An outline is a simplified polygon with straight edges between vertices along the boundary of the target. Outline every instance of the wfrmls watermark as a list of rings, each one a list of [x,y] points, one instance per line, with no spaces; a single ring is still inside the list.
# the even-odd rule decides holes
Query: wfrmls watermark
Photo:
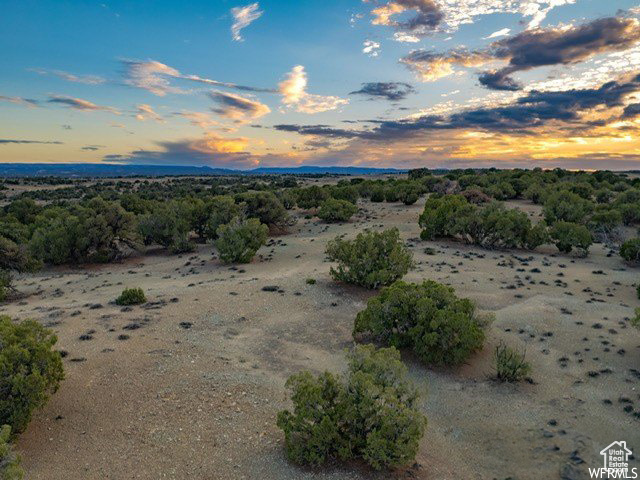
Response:
[[[597,468],[588,468],[590,477],[596,479],[638,479],[640,473],[637,467],[629,468],[629,458],[632,454],[631,450],[627,448],[626,441],[615,441],[603,449],[600,453],[603,457],[603,467]]]

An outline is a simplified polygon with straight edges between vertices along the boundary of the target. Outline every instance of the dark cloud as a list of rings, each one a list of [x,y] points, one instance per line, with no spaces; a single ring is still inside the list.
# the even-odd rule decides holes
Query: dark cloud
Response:
[[[375,17],[373,24],[392,26],[401,32],[406,32],[415,35],[423,36],[437,28],[444,18],[444,14],[438,5],[434,0],[393,0],[386,4],[375,8],[372,13]],[[408,10],[415,11],[415,15],[411,16],[405,20],[397,20],[391,18]]]
[[[235,120],[248,120],[258,118],[270,112],[269,107],[261,102],[238,95],[219,91],[208,92],[209,97],[217,103],[218,107],[211,109],[216,113]]]
[[[96,151],[102,148],[104,148],[104,145],[88,145],[80,148],[82,149],[80,150],[89,151]]]
[[[86,100],[63,95],[49,95],[49,99],[47,101],[50,103],[62,104],[76,110],[87,111],[105,111],[116,114],[120,114],[115,108],[111,107],[98,105]]]
[[[640,40],[640,23],[636,18],[610,17],[595,20],[587,24],[569,28],[554,28],[526,31],[516,35],[493,43],[490,48],[492,56],[497,59],[509,59],[509,65],[498,71],[481,74],[480,82],[488,88],[500,90],[513,90],[522,88],[509,76],[518,71],[524,71],[543,66],[564,65],[579,62],[599,53],[621,51],[629,48]]]
[[[324,125],[301,126],[297,125],[275,125],[276,130],[295,132],[304,135],[313,135],[334,138],[357,138],[383,141],[406,137],[430,131],[463,129],[518,134],[535,134],[535,128],[553,125],[556,129],[579,130],[605,125],[605,120],[589,120],[584,117],[583,112],[622,107],[627,96],[640,91],[640,74],[629,78],[608,82],[596,88],[561,91],[532,91],[508,105],[471,109],[448,115],[427,115],[414,119],[387,121],[374,120],[370,121],[375,127],[369,130],[353,130],[337,129]],[[630,105],[627,115],[638,108]]]
[[[356,91],[350,92],[350,95],[358,94],[367,96],[372,99],[379,98],[385,98],[391,101],[397,101],[405,99],[410,93],[415,93],[415,89],[410,84],[398,82],[369,82],[367,83],[363,83],[361,89]]]
[[[58,141],[45,141],[31,140],[9,139],[0,139],[0,144],[52,144],[59,145],[64,144],[64,142]]]
[[[21,97],[10,96],[0,95],[0,101],[6,101],[12,103],[29,107],[36,107],[40,104],[38,100]]]
[[[633,103],[635,104],[630,104],[626,106],[623,112],[623,118],[625,119],[634,118],[640,115],[640,103]]]

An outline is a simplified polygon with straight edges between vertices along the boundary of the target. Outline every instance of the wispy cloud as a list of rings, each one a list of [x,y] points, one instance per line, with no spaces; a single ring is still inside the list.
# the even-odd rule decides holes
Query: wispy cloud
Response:
[[[104,111],[119,115],[120,113],[118,110],[112,107],[98,105],[86,100],[63,95],[53,95],[49,95],[48,103],[60,104],[76,110],[85,111]]]
[[[164,123],[165,121],[162,116],[156,113],[150,105],[144,104],[139,104],[136,111],[135,118],[140,121],[153,120],[160,123]]]
[[[397,101],[405,99],[410,93],[415,93],[415,89],[410,84],[399,82],[370,82],[362,84],[360,90],[350,92],[350,95],[358,94],[366,96],[372,99],[383,98],[392,101]]]
[[[232,38],[236,41],[242,41],[244,40],[241,35],[241,30],[245,28],[263,15],[263,11],[259,10],[259,3],[258,2],[242,7],[235,7],[230,10],[234,21],[231,27]]]
[[[37,100],[20,97],[0,95],[0,101],[4,101],[32,108],[38,107],[39,103]]]
[[[182,117],[188,120],[191,125],[199,127],[203,129],[208,130],[214,127],[222,125],[218,121],[213,120],[209,114],[204,112],[187,111],[175,112],[174,115]]]
[[[499,37],[508,35],[511,31],[511,29],[509,28],[504,28],[502,29],[494,32],[488,36],[483,38],[484,39],[490,39],[497,38]]]
[[[33,140],[11,139],[0,139],[0,144],[50,144],[61,145],[65,142],[57,141],[47,141]]]
[[[282,100],[285,105],[293,108],[299,112],[312,114],[336,109],[349,103],[349,100],[334,96],[325,96],[307,93],[306,90],[308,81],[304,66],[298,65],[293,68],[279,85],[280,92],[283,96]]]
[[[96,85],[104,83],[106,81],[103,77],[95,75],[76,75],[65,71],[59,70],[51,70],[39,68],[32,68],[28,70],[30,70],[41,75],[52,75],[63,79],[70,82],[86,84],[91,85]]]
[[[271,112],[270,108],[266,105],[256,100],[234,94],[218,91],[213,91],[208,94],[211,99],[218,105],[212,109],[216,113],[222,116],[233,120],[237,122],[242,123],[259,118]]]
[[[362,52],[367,55],[371,57],[378,57],[381,46],[380,43],[371,40],[367,40],[363,42],[363,47]]]

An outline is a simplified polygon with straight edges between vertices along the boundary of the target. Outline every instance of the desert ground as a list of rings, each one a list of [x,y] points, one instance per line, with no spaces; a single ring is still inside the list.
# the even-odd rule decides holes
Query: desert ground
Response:
[[[250,265],[227,267],[214,258],[211,245],[200,245],[195,254],[176,256],[157,249],[119,264],[56,268],[19,276],[15,285],[25,297],[0,308],[0,313],[37,320],[57,332],[67,375],[59,390],[37,414],[17,444],[28,480],[155,479],[350,479],[381,478],[456,479],[588,479],[587,467],[601,467],[600,450],[618,439],[640,448],[640,391],[640,333],[627,324],[637,302],[635,287],[639,273],[600,245],[594,245],[588,259],[561,255],[551,246],[535,252],[491,251],[451,241],[421,242],[417,220],[425,202],[423,198],[416,205],[374,204],[360,200],[360,212],[350,223],[329,225],[298,212],[298,222],[285,234],[272,238]],[[417,282],[428,278],[454,286],[459,296],[473,298],[482,312],[494,314],[484,349],[461,368],[428,369],[405,353],[410,375],[423,394],[421,407],[429,421],[415,464],[401,471],[379,474],[360,465],[335,465],[319,470],[299,468],[286,460],[282,433],[275,425],[276,412],[291,405],[284,384],[289,375],[302,369],[339,372],[345,370],[345,352],[353,343],[351,332],[355,316],[374,292],[333,282],[324,253],[326,242],[339,234],[351,237],[364,228],[380,229],[396,226],[413,252],[416,266],[404,279]],[[532,366],[531,381],[515,385],[498,383],[493,378],[493,350],[501,340],[524,350]],[[138,307],[119,307],[113,302],[124,287],[142,287],[150,302]],[[526,202],[509,202],[536,217],[540,209]],[[636,456],[630,466],[640,467]]]

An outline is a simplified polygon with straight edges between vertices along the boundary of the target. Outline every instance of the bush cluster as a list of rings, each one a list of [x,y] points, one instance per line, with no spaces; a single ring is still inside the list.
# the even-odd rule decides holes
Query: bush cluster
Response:
[[[328,243],[326,253],[330,260],[338,263],[337,268],[332,267],[329,271],[335,280],[358,285],[371,289],[390,284],[404,276],[413,265],[411,253],[400,239],[399,230],[395,228],[380,232],[370,231],[360,232],[354,240],[343,240],[338,237]]]
[[[640,261],[640,238],[634,238],[626,241],[621,245],[620,250],[620,256],[625,260],[631,262],[636,262]]]
[[[426,364],[443,365],[457,365],[463,363],[475,352],[482,348],[485,336],[481,323],[475,312],[475,306],[470,300],[458,298],[452,288],[427,279],[421,284],[410,284],[399,281],[381,291],[379,295],[370,299],[365,310],[359,312],[356,318],[353,332],[354,336],[363,334],[385,345],[412,349]]]
[[[22,432],[30,421],[33,411],[45,404],[50,394],[55,392],[64,376],[61,355],[52,348],[58,340],[53,333],[30,319],[15,324],[8,316],[0,316],[0,377],[0,425],[9,425],[14,433]]]
[[[393,348],[376,350],[372,345],[357,346],[349,357],[349,372],[343,379],[327,372],[315,377],[310,372],[301,372],[289,378],[286,385],[292,391],[293,413],[287,410],[279,412],[276,424],[284,431],[287,456],[292,461],[298,464],[320,465],[330,460],[362,459],[375,469],[381,469],[406,465],[414,459],[427,424],[426,418],[417,410],[418,395],[414,388],[406,379],[406,368],[400,359],[399,352]]]
[[[126,306],[143,304],[147,301],[146,297],[142,288],[125,288],[115,302],[117,305]]]
[[[318,217],[327,222],[346,222],[356,213],[357,207],[352,203],[346,200],[341,200],[330,198],[323,202],[318,212]]]
[[[22,480],[24,476],[24,472],[20,466],[20,457],[14,451],[10,442],[11,438],[11,428],[8,424],[0,427],[0,480]]]
[[[230,223],[220,226],[217,232],[217,238],[214,243],[218,251],[221,260],[226,263],[249,263],[253,258],[258,250],[265,242],[268,235],[268,227],[255,218],[246,219],[239,217],[235,217]]]

